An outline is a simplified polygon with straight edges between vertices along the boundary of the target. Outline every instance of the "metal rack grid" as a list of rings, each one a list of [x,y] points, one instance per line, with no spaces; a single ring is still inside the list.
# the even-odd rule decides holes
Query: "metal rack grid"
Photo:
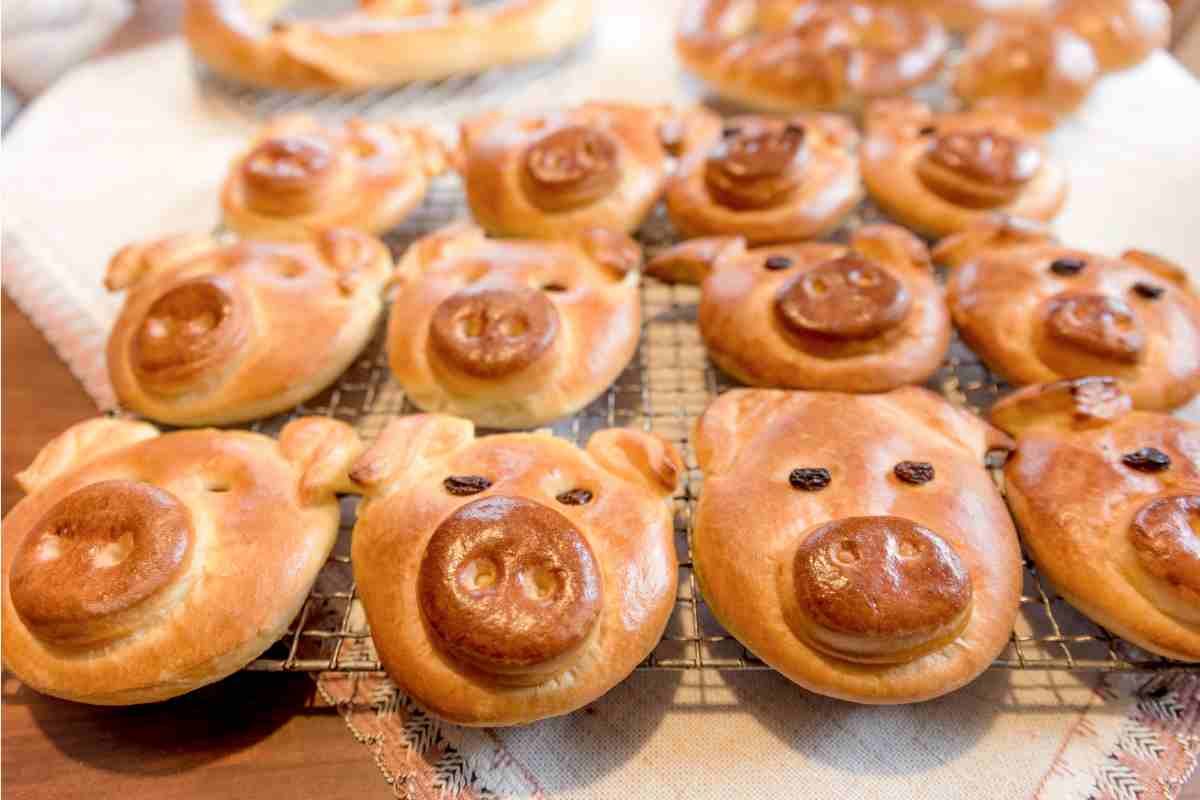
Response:
[[[641,293],[644,323],[636,358],[609,390],[579,413],[552,426],[553,433],[582,445],[594,430],[615,426],[638,426],[671,439],[684,455],[686,468],[681,490],[674,499],[677,550],[680,556],[679,589],[675,609],[661,642],[639,668],[650,670],[758,670],[770,668],[729,636],[712,616],[699,591],[691,563],[688,528],[703,481],[687,436],[692,423],[715,395],[735,384],[708,362],[695,322],[699,289],[645,279]],[[1018,624],[995,668],[1169,674],[1198,669],[1142,652],[1083,617],[1044,584],[1027,558]],[[247,668],[256,671],[376,671],[381,670],[358,598],[348,553],[357,498],[343,498],[343,525],[339,542],[302,611],[283,639]],[[367,440],[377,435],[390,416],[416,412],[389,374],[382,325],[364,354],[334,386],[290,413],[254,424],[254,429],[273,434],[291,417],[306,414],[328,415],[352,423]],[[927,385],[955,403],[983,412],[1006,388],[956,336],[945,364]],[[421,210],[387,241],[397,254],[418,236],[464,213],[456,178],[439,180]],[[660,212],[649,220],[638,235],[650,253],[671,241],[670,225]],[[841,234],[881,216],[868,204],[848,224]]]

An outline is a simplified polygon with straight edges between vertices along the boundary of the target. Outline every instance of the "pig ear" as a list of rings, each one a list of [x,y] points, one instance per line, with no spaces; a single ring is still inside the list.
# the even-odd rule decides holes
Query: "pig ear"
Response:
[[[395,418],[388,424],[375,442],[353,462],[348,476],[360,491],[368,493],[377,492],[400,479],[405,473],[424,470],[427,464],[445,459],[474,440],[474,425],[471,421],[448,415],[436,414],[420,414]]]
[[[930,253],[924,242],[904,228],[888,224],[874,224],[860,228],[854,232],[850,242],[852,249],[869,258],[884,264],[929,274],[932,269]]]
[[[655,434],[629,429],[614,428],[599,431],[592,435],[587,445],[587,453],[606,470],[627,481],[647,488],[664,496],[669,496],[674,492],[683,469],[683,464],[676,448],[664,438]]]
[[[1149,252],[1140,250],[1127,250],[1122,254],[1121,259],[1134,264],[1154,273],[1160,277],[1173,283],[1183,289],[1190,289],[1187,271],[1181,266],[1165,258]]]
[[[932,254],[936,263],[956,268],[986,250],[997,250],[1039,244],[1056,243],[1056,237],[1041,223],[1000,213],[987,215],[960,232],[942,239],[934,248]]]
[[[128,245],[117,252],[108,263],[104,284],[109,291],[120,291],[131,287],[141,281],[186,262],[218,246],[218,242],[211,236],[204,234],[182,234]]]
[[[722,394],[710,404],[697,421],[693,431],[692,441],[699,465],[706,476],[724,472],[732,467],[750,428],[756,420],[761,420],[770,414],[773,408],[786,401],[789,393],[780,390],[760,389],[735,389]]]
[[[103,455],[158,436],[159,432],[153,425],[120,418],[99,417],[84,421],[70,427],[43,447],[30,466],[15,476],[20,486],[28,493],[35,493],[63,474],[88,463]]]
[[[666,282],[692,284],[701,284],[719,260],[737,256],[745,252],[746,240],[740,237],[704,237],[685,241],[659,252],[648,264],[646,273]]]
[[[1065,430],[1076,430],[1102,426],[1129,412],[1132,406],[1130,398],[1122,389],[1116,379],[1109,377],[1085,377],[1025,387],[1003,398],[992,407],[990,418],[993,424],[1013,436],[1018,436],[1031,429],[1049,427]]]
[[[346,423],[324,417],[302,417],[288,423],[280,433],[279,443],[285,458],[296,466],[300,472],[299,493],[303,504],[313,504],[329,499],[334,493],[351,493],[359,491],[349,478],[349,470],[362,451],[363,445],[356,432]]]
[[[619,281],[633,274],[631,280],[636,280],[636,274],[642,269],[643,255],[641,247],[631,238],[622,231],[603,227],[595,227],[586,230],[579,234],[577,241],[587,257],[608,271],[611,276]]]

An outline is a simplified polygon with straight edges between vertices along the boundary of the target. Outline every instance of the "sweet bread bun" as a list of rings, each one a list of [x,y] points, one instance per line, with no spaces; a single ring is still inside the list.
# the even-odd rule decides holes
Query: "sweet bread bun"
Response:
[[[1113,378],[1082,378],[1023,388],[993,406],[992,421],[1017,437],[1017,449],[1004,469],[1006,494],[1027,549],[1040,571],[1067,600],[1108,630],[1151,652],[1186,661],[1200,661],[1200,426],[1165,414],[1131,411],[1131,402]]]
[[[1121,70],[1137,65],[1147,58],[1154,50],[1167,47],[1170,41],[1171,9],[1164,0],[1058,0],[1054,9],[1054,21],[1059,25],[1069,28],[1088,42],[1105,72]]]
[[[745,385],[861,392],[878,392],[925,381],[938,369],[949,346],[951,327],[947,310],[924,244],[905,230],[888,224],[858,228],[848,246],[829,243],[785,244],[747,250],[741,240],[694,240],[659,255],[649,268],[653,275],[684,277],[706,271],[698,313],[699,328],[711,360]]]
[[[477,439],[470,421],[443,415],[418,415],[394,419],[350,472],[365,496],[353,535],[354,576],[381,663],[405,693],[434,714],[456,724],[479,726],[514,725],[569,712],[598,698],[627,676],[657,645],[675,602],[677,566],[669,501],[683,466],[672,445],[654,435],[615,428],[593,433],[585,451],[547,434],[504,434]]]
[[[1049,18],[1019,22],[1009,21],[990,21],[980,26],[969,36],[961,59],[953,71],[952,88],[958,98],[971,105],[994,98],[1031,104],[1056,115],[1069,114],[1085,100],[1100,75],[1100,65],[1088,42],[1069,27],[1054,24]]]
[[[460,222],[413,243],[398,267],[398,284],[390,314],[388,345],[390,366],[409,399],[421,409],[462,415],[487,428],[531,428],[577,411],[607,389],[633,357],[640,332],[639,280],[642,252],[626,235],[606,229],[593,229],[575,239],[551,242],[488,239],[480,228]]]
[[[708,83],[720,95],[753,108],[778,111],[823,110],[858,110],[870,99],[904,93],[932,78],[940,67],[950,39],[935,18],[923,12],[894,5],[879,5],[849,0],[687,0],[676,39],[677,54],[685,67]]]
[[[225,225],[244,236],[265,239],[307,240],[328,228],[347,227],[380,234],[396,226],[424,199],[431,178],[442,173],[447,166],[445,149],[433,133],[424,128],[354,118],[333,128],[303,114],[275,119],[260,132],[247,151],[236,159],[222,189],[221,202]]]
[[[673,225],[684,237],[715,235],[743,236],[752,244],[814,238],[831,233],[864,196],[858,172],[858,133],[848,120],[832,114],[811,113],[780,119],[757,116],[741,116],[710,126],[711,137],[683,162],[668,186],[665,202]]]
[[[512,116],[499,112],[484,113],[461,123],[458,164],[473,217],[491,235],[562,239],[599,226],[630,233],[637,228],[661,195],[667,173],[668,153],[664,145],[664,126],[691,123],[661,107],[593,102],[577,108],[531,116]],[[686,132],[681,139],[668,140],[673,147],[688,147]]]
[[[980,675],[1006,646],[1018,609],[1023,571],[1016,535],[1004,505],[983,464],[988,450],[1011,448],[1011,441],[981,420],[923,389],[907,387],[885,394],[869,395],[736,389],[719,396],[698,420],[693,440],[705,481],[693,524],[693,563],[705,600],[716,618],[753,653],[805,689],[845,700],[877,704],[923,701],[951,692]]]
[[[23,683],[44,694],[92,704],[121,705],[168,699],[221,679],[246,665],[281,637],[301,607],[337,537],[340,507],[334,493],[350,489],[346,470],[362,448],[348,425],[325,418],[301,418],[286,425],[278,442],[256,433],[211,430],[159,434],[153,426],[124,419],[97,418],[74,425],[49,443],[17,479],[27,493],[3,522],[3,662]]]
[[[934,114],[927,105],[902,98],[876,102],[868,112],[866,138],[861,151],[861,174],[871,196],[884,211],[899,222],[929,237],[941,237],[961,230],[991,212],[999,211],[1036,220],[1049,220],[1057,214],[1066,199],[1067,183],[1065,169],[1050,157],[1040,141],[1039,133],[1053,121],[1034,109],[1012,106],[982,108],[969,111]]]
[[[420,80],[433,80],[481,71],[493,66],[546,58],[572,45],[586,34],[592,22],[592,0],[503,0],[481,5],[455,0],[360,0],[356,9],[320,19],[302,18],[280,19],[276,15],[289,4],[288,0],[187,0],[183,23],[184,33],[193,52],[219,74],[255,86],[296,90],[362,90]]]
[[[228,243],[208,235],[179,236],[127,246],[110,261],[105,284],[110,291],[126,290],[125,302],[108,339],[107,370],[121,406],[159,422],[184,426],[215,425],[252,420],[292,408],[332,384],[368,343],[382,309],[383,284],[391,277],[392,259],[379,240],[353,230],[333,229],[316,236],[310,245],[246,240]]]
[[[940,244],[933,253],[938,262],[954,266],[946,293],[955,324],[965,340],[991,367],[1016,385],[1051,382],[1064,378],[1104,375],[1116,376],[1139,410],[1168,410],[1187,403],[1200,389],[1200,300],[1189,288],[1183,270],[1165,260],[1132,250],[1116,259],[1062,246],[1045,232],[1039,241],[1027,227],[1017,236],[1007,232],[1010,222],[997,217]]]
[[[899,4],[920,9],[934,15],[948,28],[955,31],[969,31],[988,21],[995,20],[1026,20],[1042,18],[1056,0],[900,0]]]

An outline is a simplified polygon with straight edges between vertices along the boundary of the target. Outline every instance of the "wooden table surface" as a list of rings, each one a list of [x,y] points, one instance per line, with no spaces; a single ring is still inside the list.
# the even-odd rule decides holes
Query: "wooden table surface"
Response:
[[[354,740],[335,710],[316,701],[312,680],[305,675],[240,674],[176,700],[148,706],[110,709],[85,706],[39,696],[5,672],[3,681],[0,789],[6,798],[57,800],[83,796],[92,800],[201,797],[384,798],[393,796],[365,747]],[[22,496],[11,475],[26,466],[43,444],[66,427],[97,412],[93,404],[29,319],[5,295],[3,299],[2,414],[3,513]],[[135,15],[105,49],[109,52],[150,42],[177,28],[179,2],[161,2],[141,2]],[[1193,778],[1181,795],[1182,800],[1200,800],[1200,779]],[[1185,0],[1189,22],[1200,17],[1200,0]]]

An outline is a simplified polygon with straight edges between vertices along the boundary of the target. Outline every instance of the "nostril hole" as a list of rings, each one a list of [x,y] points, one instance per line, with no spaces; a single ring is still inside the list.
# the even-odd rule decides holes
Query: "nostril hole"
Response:
[[[833,559],[839,564],[844,566],[848,566],[852,565],[858,561],[859,557],[856,544],[850,541],[844,541],[839,544],[834,553]]]
[[[533,600],[544,601],[549,599],[556,593],[559,583],[557,576],[549,569],[543,566],[539,566],[523,570],[519,576],[520,584],[526,596]]]
[[[477,338],[483,334],[484,328],[484,321],[481,315],[469,315],[460,320],[458,324],[460,335],[466,338]]]
[[[117,565],[124,561],[133,550],[133,535],[127,531],[117,539],[98,548],[92,555],[93,566],[97,568],[109,568]]]
[[[826,281],[822,278],[813,278],[808,281],[808,288],[811,295],[820,296],[828,292],[829,287]]]
[[[460,571],[459,580],[469,591],[485,591],[494,587],[497,582],[499,571],[495,562],[487,558],[478,558],[469,560]]]
[[[856,286],[865,288],[875,286],[878,282],[878,278],[872,274],[868,274],[858,270],[854,270],[849,273],[849,280]]]
[[[511,338],[522,336],[527,332],[529,326],[526,318],[521,314],[510,314],[499,321],[499,330],[503,336]]]
[[[168,334],[168,324],[162,318],[156,317],[152,317],[147,321],[146,330],[147,335],[152,338],[165,338]]]

